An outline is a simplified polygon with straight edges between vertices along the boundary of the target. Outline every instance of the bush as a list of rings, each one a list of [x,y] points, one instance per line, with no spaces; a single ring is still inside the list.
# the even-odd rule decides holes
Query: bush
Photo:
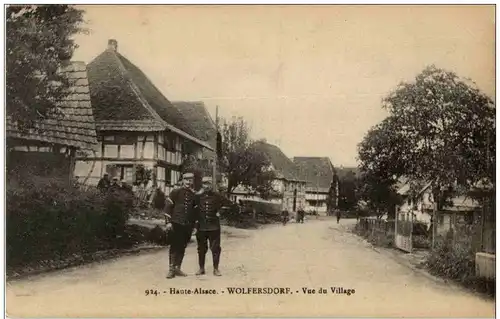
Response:
[[[6,194],[6,246],[7,262],[9,266],[23,265],[43,260],[50,260],[66,258],[72,255],[93,252],[115,246],[123,235],[133,199],[129,193],[118,190],[102,193],[96,189],[91,189],[83,191],[63,183],[49,183],[41,185],[35,183],[30,185],[9,185]]]
[[[227,207],[221,211],[221,218],[226,221],[228,225],[241,228],[252,228],[260,224],[266,224],[281,221],[281,206],[278,204],[249,200],[240,200],[243,205],[243,210],[236,204],[226,205]],[[254,210],[256,214],[256,219],[254,222],[253,215]]]
[[[454,235],[450,232],[446,237],[437,239],[435,248],[431,252],[426,263],[428,268],[431,273],[450,279],[455,280],[460,282],[464,282],[475,276],[475,252],[472,246],[472,241],[470,236],[462,236],[458,233]]]
[[[431,242],[428,237],[429,236],[418,235],[412,237],[412,243],[414,248],[427,249],[431,247]]]
[[[475,273],[475,253],[473,237],[470,233],[474,231],[474,227],[459,227],[455,232],[451,231],[443,238],[441,237],[437,239],[436,248],[432,250],[426,262],[426,266],[432,274],[446,278],[457,282],[468,288],[494,297],[496,292],[495,289],[495,280],[477,277]]]

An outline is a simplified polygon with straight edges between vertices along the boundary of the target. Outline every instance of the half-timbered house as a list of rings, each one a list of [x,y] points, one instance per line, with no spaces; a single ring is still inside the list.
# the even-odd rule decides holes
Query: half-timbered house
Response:
[[[94,112],[98,137],[97,151],[79,155],[75,175],[95,185],[104,173],[133,184],[145,181],[138,176],[150,175],[149,182],[153,185],[161,188],[168,193],[180,178],[183,160],[189,155],[201,158],[203,149],[214,149],[207,143],[181,129],[178,122],[183,116],[140,69],[118,52],[117,40],[109,40],[107,49],[88,64],[88,72],[92,104]],[[140,172],[149,172],[149,174],[137,174]]]
[[[306,180],[305,180],[299,176],[297,166],[283,153],[279,147],[259,140],[255,145],[257,149],[263,152],[268,158],[271,164],[269,168],[275,172],[276,177],[273,183],[273,188],[276,193],[280,194],[280,198],[282,209],[286,209],[290,212],[295,212],[300,208],[305,209],[306,203]]]
[[[307,181],[306,190],[306,205],[305,209],[308,211],[315,211],[320,214],[326,215],[328,207],[332,184],[335,188],[335,195],[338,191],[338,183],[333,165],[328,157],[294,157],[293,161],[298,168],[298,173],[301,178]]]

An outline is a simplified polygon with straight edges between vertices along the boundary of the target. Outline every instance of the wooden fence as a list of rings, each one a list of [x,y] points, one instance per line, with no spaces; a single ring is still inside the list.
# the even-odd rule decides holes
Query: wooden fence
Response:
[[[364,232],[371,233],[382,233],[387,234],[394,233],[395,227],[395,220],[388,220],[378,219],[374,217],[363,217],[359,219],[359,220],[357,225],[358,229]]]

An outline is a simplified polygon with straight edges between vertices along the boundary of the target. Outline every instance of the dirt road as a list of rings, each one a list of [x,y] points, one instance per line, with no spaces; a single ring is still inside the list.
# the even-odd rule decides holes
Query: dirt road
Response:
[[[387,258],[371,249],[364,241],[346,231],[346,224],[353,221],[343,221],[339,226],[332,220],[323,221],[314,220],[301,224],[275,225],[258,230],[235,230],[223,236],[223,249],[221,263],[222,278],[211,276],[211,266],[207,267],[208,275],[200,277],[193,276],[169,280],[165,278],[168,258],[166,250],[137,256],[130,256],[98,264],[66,270],[7,283],[7,314],[13,317],[41,316],[60,317],[168,317],[191,316],[200,317],[233,316],[307,316],[350,317],[354,316],[459,317],[494,317],[494,303],[458,289],[437,283]],[[187,273],[194,274],[197,267],[196,247],[192,243],[188,248],[183,267]],[[171,294],[171,288],[179,290],[215,289],[216,295]],[[274,288],[286,294],[258,294],[258,288]],[[231,294],[229,288],[252,288],[243,290],[246,294]],[[146,296],[145,290],[159,293]],[[336,293],[332,293],[331,287],[337,287]],[[322,287],[327,293],[318,293]]]

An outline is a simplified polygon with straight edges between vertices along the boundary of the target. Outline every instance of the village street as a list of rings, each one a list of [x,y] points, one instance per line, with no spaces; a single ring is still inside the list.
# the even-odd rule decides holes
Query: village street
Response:
[[[379,254],[360,238],[348,232],[347,227],[354,222],[346,219],[338,225],[332,220],[310,220],[302,224],[272,225],[259,230],[232,230],[223,234],[222,278],[211,275],[211,257],[208,258],[207,275],[201,277],[191,276],[184,278],[165,279],[168,259],[166,250],[135,256],[130,256],[107,262],[53,273],[7,283],[7,314],[12,317],[44,316],[57,317],[73,316],[78,317],[135,317],[164,317],[187,316],[210,317],[221,316],[365,316],[446,317],[494,317],[494,303],[458,289],[437,283]],[[275,287],[290,288],[292,294],[280,295],[231,295],[226,287]],[[190,274],[194,274],[197,268],[195,244],[191,243],[188,247],[183,269]],[[217,290],[217,295],[170,295],[170,288],[185,289],[199,288]],[[330,287],[342,287],[356,291],[351,295],[331,293]],[[158,290],[159,296],[145,296],[145,290]],[[316,294],[303,294],[302,288],[316,289]],[[326,288],[329,294],[317,294],[320,287]]]

